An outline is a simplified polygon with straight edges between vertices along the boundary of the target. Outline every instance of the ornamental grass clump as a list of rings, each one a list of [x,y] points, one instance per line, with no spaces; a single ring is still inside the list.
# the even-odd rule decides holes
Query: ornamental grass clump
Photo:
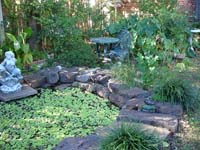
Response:
[[[136,77],[135,69],[134,68],[131,64],[127,63],[121,63],[123,64],[119,64],[113,65],[113,66],[111,70],[112,70],[112,76],[116,79],[120,81],[124,84],[129,87],[131,87],[135,85],[136,85],[135,77]]]
[[[111,131],[106,137],[104,137],[100,143],[100,150],[159,150],[159,145],[160,147],[161,142],[157,137],[147,132],[142,131],[139,127],[138,125],[128,124],[123,124],[118,128],[116,128]]]
[[[183,107],[185,111],[194,110],[197,102],[198,94],[197,90],[196,89],[192,84],[192,83],[187,80],[183,75],[184,74],[173,73],[173,71],[170,75],[168,72],[165,76],[158,80],[158,81],[155,86],[153,98],[156,100],[164,102],[169,102],[173,104],[182,104]]]

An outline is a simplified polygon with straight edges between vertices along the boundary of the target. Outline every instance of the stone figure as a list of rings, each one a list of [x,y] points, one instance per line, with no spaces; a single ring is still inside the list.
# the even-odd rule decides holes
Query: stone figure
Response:
[[[21,73],[20,69],[16,67],[16,61],[14,53],[11,51],[7,51],[5,54],[5,58],[1,64],[0,65],[0,84],[1,82],[0,90],[1,92],[6,93],[14,92],[20,90],[22,86],[20,83],[20,80],[24,77],[21,74]]]

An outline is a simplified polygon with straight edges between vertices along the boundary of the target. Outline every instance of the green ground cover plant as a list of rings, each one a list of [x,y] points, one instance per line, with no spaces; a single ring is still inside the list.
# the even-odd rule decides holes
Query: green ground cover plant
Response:
[[[108,101],[104,99],[98,97],[92,94],[87,93],[83,93],[80,89],[67,89],[63,91],[42,90],[40,95],[14,102],[8,103],[0,103],[0,149],[5,150],[20,150],[35,149],[40,150],[51,149],[63,139],[66,137],[83,136],[93,132],[96,128],[100,126],[104,126],[110,124],[114,120],[115,120],[119,110],[115,107],[110,105]]]
[[[102,139],[100,146],[100,150],[159,150],[159,146],[161,143],[161,141],[156,138],[156,136],[143,131],[136,125],[127,124],[123,124],[118,128],[116,128],[112,130],[111,131],[107,136]]]

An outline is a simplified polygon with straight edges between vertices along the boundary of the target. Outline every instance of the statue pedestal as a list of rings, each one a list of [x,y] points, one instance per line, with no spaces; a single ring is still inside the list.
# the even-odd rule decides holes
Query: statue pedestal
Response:
[[[23,85],[21,89],[21,90],[14,92],[9,93],[7,94],[0,92],[0,101],[9,102],[7,101],[15,100],[23,98],[34,95],[38,93],[37,90],[34,89],[27,85]]]

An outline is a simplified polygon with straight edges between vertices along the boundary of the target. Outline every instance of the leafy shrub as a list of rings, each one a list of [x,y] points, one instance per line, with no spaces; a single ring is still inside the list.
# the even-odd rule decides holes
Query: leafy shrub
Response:
[[[141,130],[138,126],[134,125],[130,125],[122,124],[120,127],[113,130],[105,137],[102,140],[100,144],[100,150],[159,150],[159,146],[160,142],[155,136]]]
[[[60,55],[55,56],[55,60],[58,62],[68,66],[86,66],[92,67],[96,65],[97,65],[97,61],[98,59],[94,52],[92,51],[91,47],[83,42],[79,42],[75,43],[78,44],[73,49],[69,49],[63,48],[62,53],[58,54]]]
[[[15,102],[5,103],[0,102],[0,149],[5,150],[25,150],[29,149],[40,150],[52,149],[59,142],[65,137],[80,136],[84,136],[93,132],[100,126],[108,125],[115,120],[118,113],[118,109],[113,106],[108,106],[108,101],[98,97],[90,93],[84,93],[77,89],[67,89],[64,91],[60,91],[42,90],[40,95],[29,98]]]
[[[63,1],[56,2],[56,9],[61,9],[57,12],[53,12],[52,16],[51,14],[50,14],[46,16],[42,16],[37,18],[37,19],[43,27],[41,31],[41,34],[42,38],[46,38],[48,45],[49,52],[54,54],[54,60],[51,61],[57,61],[61,63],[69,66],[74,65],[89,65],[87,66],[95,65],[96,63],[97,58],[93,53],[91,49],[84,39],[83,31],[78,27],[79,21],[85,19],[85,18],[80,19],[79,16],[72,15],[70,14],[72,10],[68,8],[64,7],[66,2],[62,0]],[[54,8],[54,2],[52,2],[51,7]],[[75,2],[73,2],[73,5],[75,5]],[[77,7],[82,7],[78,5],[77,5]]]
[[[197,102],[197,98],[198,94],[196,89],[192,86],[191,82],[184,78],[184,77],[181,73],[177,73],[172,71],[171,73],[167,73],[160,78],[156,84],[154,90],[154,99],[158,100],[159,101],[169,102],[173,104],[182,104],[183,108],[187,111],[192,110],[194,109],[196,105],[194,104]]]
[[[136,63],[136,67],[142,74],[141,79],[145,86],[150,86],[151,82],[155,77],[156,68],[159,66],[169,65],[173,63],[172,62],[173,53],[185,53],[189,45],[188,40],[189,32],[188,28],[189,24],[186,16],[175,9],[176,7],[176,0],[170,1],[166,0],[158,1],[153,1],[146,0],[142,1],[139,1],[139,7],[142,12],[138,15],[132,15],[125,19],[123,19],[111,24],[107,27],[107,31],[111,34],[114,35],[118,33],[123,29],[128,29],[132,36],[131,52],[135,57]]]

